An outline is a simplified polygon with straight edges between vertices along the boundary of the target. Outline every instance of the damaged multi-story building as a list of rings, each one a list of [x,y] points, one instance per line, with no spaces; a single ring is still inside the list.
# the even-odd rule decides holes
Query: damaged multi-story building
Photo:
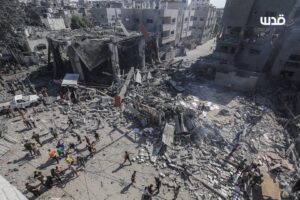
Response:
[[[115,29],[106,29],[96,30],[88,32],[80,30],[66,31],[56,32],[48,35],[47,37],[49,45],[49,64],[52,63],[53,67],[54,77],[61,78],[67,73],[75,73],[80,75],[80,80],[98,85],[107,86],[111,85],[113,81],[119,82],[121,76],[128,73],[133,66],[138,69],[142,69],[145,65],[145,41],[142,35],[138,33],[130,33],[126,32],[124,33],[122,29],[113,28]]]
[[[271,74],[276,77],[283,77],[296,82],[300,83],[300,47],[299,43],[300,39],[300,1],[297,2],[292,11],[289,17],[291,19],[290,23],[285,29],[282,33],[276,45],[276,49],[274,51],[272,59],[272,65]]]
[[[277,17],[282,14],[287,18],[286,21],[289,22],[289,17],[295,5],[296,0],[289,0],[285,1],[277,0],[229,0],[226,4],[222,21],[223,29],[220,36],[217,40],[217,44],[216,49],[213,55],[216,69],[216,75],[215,79],[217,83],[239,89],[250,89],[255,87],[258,81],[265,73],[269,73],[274,64],[273,74],[280,74],[284,65],[291,65],[295,66],[298,61],[297,46],[293,43],[293,48],[288,50],[289,53],[285,54],[286,50],[291,43],[296,41],[296,23],[292,25],[278,26],[264,26],[259,19],[262,17]],[[294,67],[288,66],[286,69]]]
[[[113,26],[118,23],[123,24],[129,31],[140,31],[147,37],[148,34],[155,35],[159,44],[163,51],[168,53],[163,54],[165,57],[170,58],[174,57],[176,53],[175,47],[180,45],[183,41],[191,36],[191,28],[193,23],[192,18],[193,20],[194,11],[189,8],[187,2],[181,1],[162,1],[159,8],[157,8],[158,3],[153,2],[145,8],[92,8],[90,11],[94,24],[100,26]]]
[[[202,44],[213,38],[215,35],[215,30],[217,18],[217,11],[216,7],[209,3],[209,1],[202,1],[192,0],[190,5],[191,9],[195,10],[193,21],[192,34],[192,38],[196,45],[197,44]]]

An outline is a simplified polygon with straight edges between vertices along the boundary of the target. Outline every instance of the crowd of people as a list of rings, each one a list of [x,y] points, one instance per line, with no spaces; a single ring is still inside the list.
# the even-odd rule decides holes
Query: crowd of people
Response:
[[[33,178],[39,181],[40,185],[36,186],[31,184],[27,182],[25,185],[27,190],[35,196],[40,196],[42,192],[41,185],[45,189],[50,189],[56,184],[63,184],[64,181],[70,177],[79,177],[79,170],[84,170],[88,159],[93,158],[96,152],[96,145],[100,140],[100,135],[96,132],[93,133],[94,138],[93,140],[87,135],[85,135],[83,140],[81,135],[75,134],[76,142],[69,142],[66,146],[63,139],[59,139],[58,131],[54,128],[50,126],[49,131],[53,139],[57,140],[56,147],[48,149],[48,154],[49,158],[48,162],[56,163],[55,168],[50,169],[49,174],[51,175],[45,175],[40,171],[33,171]],[[44,145],[45,141],[41,141],[41,135],[34,130],[30,139],[25,140],[24,147],[29,153],[30,156],[35,157],[39,157],[46,152],[41,152],[39,148]],[[152,184],[145,188],[143,192],[143,200],[152,199],[152,196],[157,195],[160,191],[161,185],[161,181],[159,177],[155,177],[156,188],[154,189]],[[36,123],[34,119],[29,115],[25,112],[19,112],[24,121],[28,119],[27,123],[24,123],[25,127],[31,129],[36,128]],[[126,150],[124,153],[124,159],[121,165],[123,166],[127,163],[132,166],[132,161],[130,157],[130,153]],[[86,156],[83,156],[81,152],[83,152],[76,147],[83,143],[85,140],[85,149],[90,153]],[[67,130],[69,128],[73,128],[75,125],[72,119],[68,117],[67,126],[68,124]],[[131,183],[134,184],[136,183],[136,171],[133,172],[131,179]],[[64,168],[60,165],[62,160],[66,163],[68,167]],[[28,123],[30,123],[30,127]]]

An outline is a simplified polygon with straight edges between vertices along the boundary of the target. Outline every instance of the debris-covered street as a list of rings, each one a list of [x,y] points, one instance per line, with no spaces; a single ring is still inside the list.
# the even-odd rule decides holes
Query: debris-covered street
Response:
[[[3,116],[1,121],[7,128],[1,141],[1,174],[10,182],[26,194],[25,183],[40,185],[41,181],[34,177],[34,171],[40,171],[44,177],[52,176],[50,170],[59,167],[64,171],[60,182],[55,182],[51,189],[44,188],[41,199],[61,198],[68,199],[100,199],[140,199],[145,187],[153,183],[154,199],[172,199],[178,190],[178,199],[225,199],[239,196],[240,190],[235,185],[246,166],[254,169],[259,166],[261,173],[274,172],[273,177],[265,174],[264,179],[276,179],[282,184],[290,184],[296,166],[291,163],[296,161],[292,148],[287,148],[290,140],[283,125],[278,118],[270,95],[261,95],[253,96],[225,89],[216,85],[210,81],[197,81],[187,66],[192,60],[192,55],[180,66],[170,64],[168,71],[158,68],[154,71],[135,71],[135,79],[130,80],[125,102],[121,109],[114,106],[115,100],[102,90],[79,85],[76,91],[76,101],[69,99],[68,95],[58,95],[60,83],[53,81],[45,82],[41,91],[45,100],[43,104]],[[55,159],[49,159],[48,150],[55,150],[58,155],[62,143],[64,147],[64,154],[68,153],[76,163],[75,167],[78,172],[74,173],[70,167],[72,162],[60,155],[58,164]],[[29,142],[33,142],[40,153],[31,155],[23,146]],[[273,195],[281,196],[277,185],[271,181],[266,187],[274,187]],[[163,182],[158,194],[154,177],[158,177]],[[24,121],[32,117],[35,126],[27,127]],[[90,152],[86,136],[91,144],[95,141],[95,149]],[[129,153],[130,160],[123,164],[125,151]],[[38,134],[41,145],[32,137],[34,133]],[[132,184],[132,175],[135,170],[135,180]],[[83,158],[84,166],[77,160]],[[255,178],[248,180],[253,185]],[[33,196],[28,192],[27,197]]]
[[[0,8],[0,200],[202,200],[300,200],[300,175],[299,171],[300,137],[300,53],[300,0],[189,0],[95,0],[91,1],[79,0],[1,0]]]

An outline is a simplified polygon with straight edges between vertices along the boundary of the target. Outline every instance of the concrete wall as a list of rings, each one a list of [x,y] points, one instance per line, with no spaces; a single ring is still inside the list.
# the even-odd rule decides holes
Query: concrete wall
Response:
[[[274,49],[273,45],[278,31],[284,28],[282,27],[263,27],[260,23],[260,16],[273,16],[277,17],[279,14],[289,15],[296,0],[286,0],[288,1],[274,0],[231,0],[226,2],[223,18],[223,30],[222,37],[217,41],[216,53],[217,57],[224,59],[224,62],[231,63],[240,69],[256,72],[262,72],[267,69],[267,65]]]
[[[0,176],[0,195],[1,199],[6,200],[29,200],[23,195],[24,194],[20,191],[7,180],[2,176]]]
[[[187,0],[186,2],[182,1],[163,1],[165,2],[161,2],[161,4],[160,8],[165,9],[187,9],[188,7]]]
[[[43,24],[48,28],[46,29],[53,30],[61,30],[66,28],[64,21],[64,19],[62,18],[52,18],[46,17],[48,18],[43,18],[41,19]]]
[[[115,21],[121,20],[121,9],[119,8],[107,8],[107,12],[106,10],[107,14],[108,24],[113,25],[117,22]]]
[[[28,46],[31,51],[32,52],[33,52],[37,51],[36,47],[41,44],[46,45],[46,49],[42,51],[45,52],[46,52],[48,48],[48,43],[46,38],[40,38],[38,39],[27,39],[27,42]]]
[[[275,29],[265,28],[250,28],[250,33],[248,37],[247,34],[247,30],[245,31],[245,35],[243,40],[242,43],[242,47],[239,52],[236,56],[236,61],[237,67],[242,69],[247,70],[258,72],[262,72],[264,69],[274,48],[272,41],[273,34],[275,33]]]
[[[93,8],[90,10],[91,16],[95,25],[98,26],[104,25],[105,26],[109,25],[109,26],[113,25],[118,21],[121,19],[121,9],[117,8]]]
[[[299,55],[300,58],[300,47],[299,43],[300,39],[300,27],[299,25],[297,26],[292,28],[286,32],[283,38],[282,46],[278,54],[277,55],[272,68],[271,70],[271,74],[275,76],[285,76],[285,77],[297,82],[300,82],[300,60],[293,58],[293,55]]]
[[[195,11],[193,24],[192,31],[192,38],[199,44],[204,43],[213,37],[217,18],[216,12],[216,8],[214,6],[208,5],[203,5],[196,10]]]
[[[194,10],[184,10],[184,18],[182,30],[181,38],[186,38],[191,36],[192,32],[193,20],[195,12]]]
[[[160,31],[160,27],[162,24],[163,10],[145,9],[122,9],[122,22],[127,29],[133,31],[138,31],[141,24],[143,24],[148,32],[150,32],[155,33]]]
[[[216,15],[216,8],[212,6],[209,6],[208,10],[208,14],[206,20],[205,26],[204,27],[202,36],[201,41],[201,43],[205,43],[206,42],[212,38],[213,38],[214,34],[214,30],[216,25],[217,16]]]
[[[251,12],[253,6],[255,2],[255,0],[228,0],[226,3],[223,16],[223,21],[224,27],[227,26],[231,26],[236,27],[234,26],[242,27],[246,26],[247,22],[248,22],[248,18]]]
[[[141,24],[145,27],[146,31],[152,33],[156,33],[160,35],[161,39],[160,43],[163,44],[174,42],[176,38],[177,25],[178,21],[178,10],[170,9],[122,9],[122,22],[127,29],[133,31],[139,31]]]
[[[175,22],[167,23],[163,22],[163,26],[167,25],[169,27],[163,27],[163,32],[169,31],[169,36],[163,36],[162,39],[162,44],[164,44],[172,42],[175,44],[179,43],[181,37],[182,25],[183,16],[183,12],[182,10],[170,9],[164,9],[163,12],[163,17],[165,18],[167,17],[173,19],[171,20],[175,20]]]

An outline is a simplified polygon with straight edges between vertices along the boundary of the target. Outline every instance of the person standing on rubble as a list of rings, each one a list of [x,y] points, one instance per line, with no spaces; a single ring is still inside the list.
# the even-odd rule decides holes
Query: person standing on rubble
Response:
[[[252,178],[250,182],[250,187],[254,187],[255,185],[260,184],[262,183],[262,179],[263,175],[261,175],[259,171],[256,171],[252,174]]]
[[[244,170],[246,166],[247,159],[243,159],[238,165],[237,167],[237,171],[244,171]]]
[[[147,189],[148,189],[148,191],[152,198],[154,192],[153,188],[153,184],[150,184]]]
[[[26,189],[30,192],[36,197],[37,197],[41,194],[40,193],[37,187],[35,186],[33,186],[28,183],[25,184]]]
[[[56,151],[53,149],[48,149],[48,154],[50,159],[52,159],[56,160],[57,164],[59,164],[59,160],[56,154]]]
[[[69,165],[74,162],[74,160],[71,154],[69,153],[67,153],[65,160],[68,165],[69,163]]]
[[[59,93],[60,99],[64,99],[64,92],[61,90]]]
[[[56,150],[57,152],[59,157],[62,158],[64,155],[64,149],[62,147],[58,147]]]
[[[85,158],[82,156],[77,156],[77,164],[80,168],[81,167],[85,168]]]
[[[63,140],[59,140],[56,146],[56,148],[62,148],[64,151],[65,148]]]
[[[58,138],[58,135],[56,129],[55,129],[52,127],[49,128],[50,133],[53,137],[54,138]]]
[[[299,191],[300,191],[300,178],[293,186],[292,188],[292,192],[295,193]]]
[[[94,136],[97,142],[101,141],[100,140],[99,134],[95,131],[94,134]]]
[[[155,177],[155,181],[156,185],[157,195],[160,191],[161,185],[161,181],[159,177]]]
[[[41,94],[42,92],[43,97],[48,97],[48,92],[47,88],[42,88]]]
[[[68,128],[72,126],[73,128],[74,124],[73,120],[69,117],[68,120],[67,125],[68,123]]]
[[[32,150],[34,154],[34,155],[39,156],[41,156],[41,153],[39,149],[35,143],[32,143]]]
[[[129,164],[132,165],[132,163],[128,152],[126,151],[125,150],[124,161],[122,164],[123,166],[125,164],[127,160],[131,163]]]
[[[33,115],[29,115],[28,117],[28,121],[31,125],[32,124],[33,127],[36,128],[37,128],[35,124],[35,122],[32,116]]]
[[[80,135],[78,134],[76,134],[77,141],[80,145],[82,142],[82,140]]]
[[[89,145],[90,147],[91,143],[90,140],[86,135],[85,138],[87,145]]]
[[[25,115],[27,114],[25,112],[19,109],[18,110],[18,111],[22,119],[25,120],[26,119]]]
[[[143,191],[142,200],[151,200],[152,199],[151,195],[148,190],[148,187],[145,187]]]
[[[240,144],[241,143],[238,143],[234,145],[231,151],[228,156],[229,157],[231,157],[235,151],[236,151],[241,147]]]
[[[180,190],[181,186],[180,185],[178,186],[174,189],[174,198],[171,200],[176,200],[178,197]]]
[[[64,144],[62,140],[59,140],[56,146],[57,152],[59,156],[59,157],[63,157],[64,155],[64,147],[65,149]]]
[[[42,173],[43,172],[37,172],[37,174],[35,174],[36,179],[38,179],[41,183],[42,184],[44,185],[45,181],[44,176]]]
[[[29,150],[30,155],[33,156],[33,154],[32,143],[31,143],[27,141],[26,142],[24,145],[25,148],[28,152]]]
[[[63,176],[65,172],[61,166],[56,166],[55,169],[56,173],[57,173],[61,176]]]
[[[69,165],[69,169],[72,171],[73,175],[77,175],[75,176],[79,177],[79,175],[75,166],[74,165],[74,161]]]
[[[41,147],[42,145],[42,144],[40,140],[40,135],[34,132],[33,131],[32,139],[34,139]]]
[[[131,184],[137,183],[136,182],[136,171],[134,171],[131,177]]]
[[[51,176],[57,180],[58,182],[62,182],[61,178],[59,173],[57,173],[56,169],[52,168],[54,169],[51,169],[50,173],[51,171]]]
[[[53,180],[51,176],[46,176],[45,184],[44,184],[46,188],[51,189],[53,186]]]
[[[78,150],[76,147],[75,142],[74,144],[73,142],[69,144],[69,149],[68,147],[67,153],[70,149],[74,149],[72,150],[77,152]]]
[[[32,127],[28,119],[24,119],[23,122],[26,127],[26,128],[31,129],[32,129]]]
[[[91,142],[93,143],[90,145],[87,144],[87,148],[90,153],[90,156],[93,157],[96,151],[96,146],[95,148],[96,144],[95,142]]]

